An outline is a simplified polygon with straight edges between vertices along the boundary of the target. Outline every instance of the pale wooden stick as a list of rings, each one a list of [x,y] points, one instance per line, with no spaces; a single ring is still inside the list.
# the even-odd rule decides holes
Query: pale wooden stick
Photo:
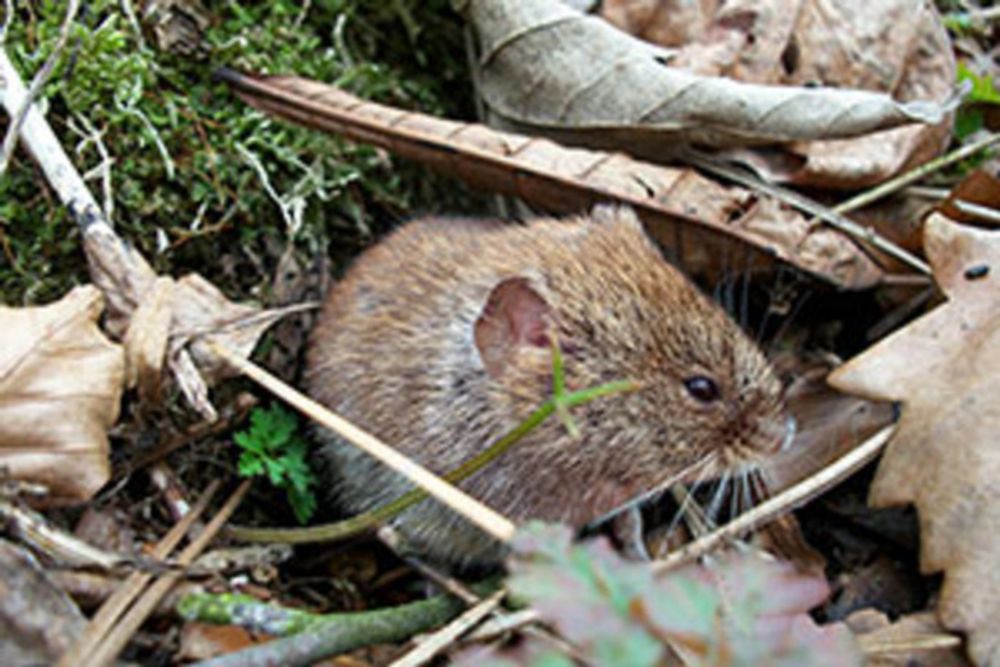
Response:
[[[114,629],[85,661],[81,660],[76,663],[88,667],[103,667],[112,664],[123,648],[155,609],[159,602],[183,576],[184,571],[178,570],[165,574],[150,586],[121,619]],[[188,566],[206,548],[235,510],[250,486],[250,480],[244,480],[204,529],[179,555],[177,563],[182,566]]]
[[[82,663],[92,652],[110,629],[152,578],[151,574],[144,572],[133,572],[101,606],[78,639],[59,659],[56,667],[74,667]],[[189,512],[171,528],[155,547],[151,555],[158,560],[166,559],[188,531],[193,523],[201,516],[218,487],[220,482],[216,481],[209,486]]]
[[[58,61],[62,56],[78,11],[80,7],[80,0],[69,0],[64,21],[61,27],[52,51],[32,80],[30,86],[21,97],[19,106],[15,110],[9,107],[10,122],[0,150],[0,177],[5,173],[17,143],[19,133],[33,104],[34,100],[50,77]],[[0,74],[0,86],[4,86],[8,77]],[[20,78],[15,74],[16,81],[20,84]],[[3,57],[6,61],[6,52]]]
[[[859,646],[866,657],[896,653],[908,653],[916,651],[925,651],[955,649],[962,645],[962,639],[956,635],[941,633],[915,636],[909,638],[881,639],[863,635],[856,637]]]
[[[652,565],[654,574],[661,575],[679,566],[693,561],[725,543],[750,530],[758,527],[809,501],[845,479],[876,457],[896,430],[894,425],[883,429],[833,463],[710,533],[669,554]]]
[[[501,589],[471,607],[450,623],[425,639],[418,646],[390,664],[390,667],[421,667],[454,642],[496,609],[506,593],[505,589]]]
[[[516,531],[516,525],[508,519],[429,471],[370,434],[334,413],[233,351],[209,338],[201,341],[214,353],[238,370],[316,422],[337,434],[422,488],[429,494],[474,523],[491,536],[503,542],[509,542]]]

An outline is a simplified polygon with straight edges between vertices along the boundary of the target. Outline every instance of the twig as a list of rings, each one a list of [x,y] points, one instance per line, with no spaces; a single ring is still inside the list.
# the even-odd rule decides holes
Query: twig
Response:
[[[436,570],[419,559],[404,553],[405,543],[401,535],[391,525],[387,524],[380,527],[377,532],[377,537],[399,557],[423,576],[438,586],[445,592],[450,594],[469,605],[475,605],[481,601],[479,597],[460,582],[453,578]]]
[[[6,532],[16,536],[36,550],[44,553],[58,563],[85,567],[98,568],[105,571],[110,571],[123,565],[134,563],[136,560],[121,554],[112,553],[98,549],[83,541],[50,525],[44,517],[31,510],[18,507],[5,501],[0,501],[0,520],[6,528]]]
[[[415,648],[397,660],[391,663],[390,667],[419,667],[431,660],[496,609],[507,592],[502,589],[494,593],[466,611],[446,626],[425,639]]]
[[[951,202],[960,212],[994,224],[1000,224],[1000,213],[997,209],[958,199]]]
[[[893,639],[874,637],[863,635],[857,637],[858,644],[865,656],[872,656],[896,653],[909,653],[915,651],[927,651],[959,648],[962,644],[962,639],[956,635],[940,633],[916,636],[909,638],[899,638]]]
[[[31,83],[16,112],[11,112],[11,121],[0,152],[0,177],[4,174],[12,157],[23,124],[34,100],[47,82],[60,58],[68,40],[69,34],[80,6],[80,0],[69,0],[66,15],[58,37],[51,53],[41,68],[32,79]],[[5,72],[0,72],[4,87],[11,85]]]
[[[74,644],[60,658],[56,667],[73,667],[83,663],[84,659],[93,651],[118,620],[121,615],[151,579],[152,575],[141,572],[135,572],[128,577],[104,603],[93,617],[84,631]],[[152,556],[161,560],[167,558],[194,523],[204,511],[218,487],[219,482],[213,482],[206,490],[190,512],[163,537],[153,550]]]
[[[184,575],[180,570],[163,575],[149,587],[115,626],[113,630],[85,661],[76,663],[91,667],[103,667],[112,663],[134,634],[154,610],[159,602],[180,579]],[[185,566],[190,564],[206,547],[233,513],[249,488],[250,480],[244,480],[205,528],[181,553],[177,560],[178,564]]]
[[[374,644],[403,641],[418,633],[448,622],[463,610],[464,604],[453,597],[444,595],[391,608],[364,612],[343,613],[326,615],[324,621],[312,630],[197,663],[192,667],[261,667],[275,665],[294,667],[309,665],[331,656]],[[487,584],[482,587],[474,586],[481,595],[494,589]]]
[[[722,163],[714,157],[693,149],[685,149],[683,154],[686,160],[695,166],[713,174],[740,184],[748,188],[774,197],[796,207],[848,235],[854,238],[867,243],[888,255],[893,257],[921,273],[928,275],[932,273],[928,264],[908,251],[881,236],[871,229],[864,227],[844,216],[842,211],[831,209],[801,194],[773,184],[766,183],[746,170]]]
[[[36,105],[28,103],[28,92],[4,49],[0,49],[0,102],[13,118],[22,107],[26,109],[21,130],[21,141],[41,167],[49,184],[63,203],[81,226],[100,225],[113,236],[110,226],[86,184],[69,159],[51,128]]]
[[[835,213],[844,214],[859,209],[917,182],[932,173],[969,157],[1000,142],[1000,133],[996,133],[927,162],[895,178],[885,182],[876,187],[839,204],[832,209]]]
[[[694,541],[653,564],[653,570],[656,575],[662,575],[679,566],[690,562],[710,552],[722,544],[779,516],[817,496],[851,475],[878,455],[895,430],[895,425],[883,429],[830,465],[766,501],[705,536]]]
[[[334,432],[419,486],[432,496],[474,523],[491,536],[502,542],[509,542],[516,530],[515,524],[508,519],[434,474],[376,438],[288,385],[255,364],[243,358],[228,348],[206,337],[203,342],[220,358],[316,422]]]

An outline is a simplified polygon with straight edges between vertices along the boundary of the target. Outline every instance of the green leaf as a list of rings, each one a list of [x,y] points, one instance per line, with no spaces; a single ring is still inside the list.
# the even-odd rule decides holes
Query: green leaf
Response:
[[[277,405],[267,409],[255,409],[250,416],[250,429],[234,434],[234,442],[243,450],[238,461],[238,472],[245,477],[265,476],[274,487],[283,489],[297,519],[303,523],[309,519],[316,509],[317,503],[313,490],[317,481],[306,461],[309,446],[296,432],[298,423],[295,414]]]

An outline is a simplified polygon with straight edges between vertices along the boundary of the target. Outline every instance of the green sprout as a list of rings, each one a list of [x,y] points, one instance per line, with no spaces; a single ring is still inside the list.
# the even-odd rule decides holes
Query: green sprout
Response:
[[[298,422],[295,415],[278,404],[268,409],[254,409],[250,416],[250,428],[235,434],[234,441],[242,450],[238,463],[239,474],[244,477],[266,477],[272,485],[285,490],[288,501],[298,521],[304,524],[316,510],[317,502],[313,489],[316,484],[316,478],[306,462],[307,445],[297,432]]]

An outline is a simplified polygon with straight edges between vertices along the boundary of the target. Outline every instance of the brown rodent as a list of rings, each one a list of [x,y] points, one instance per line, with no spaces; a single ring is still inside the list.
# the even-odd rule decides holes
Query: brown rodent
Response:
[[[460,486],[515,521],[536,518],[581,526],[707,458],[698,474],[719,473],[761,459],[781,447],[786,429],[781,385],[762,354],[724,312],[663,259],[630,209],[598,206],[591,215],[562,220],[540,219],[523,226],[483,220],[427,219],[407,224],[361,255],[329,295],[312,335],[307,356],[306,383],[312,397],[438,473],[450,471],[506,433],[552,395],[550,332],[554,331],[563,354],[569,390],[620,380],[636,381],[642,389],[603,398],[573,409],[582,432],[575,439],[553,418]],[[433,560],[459,566],[493,564],[503,555],[503,547],[452,511],[429,499],[400,514],[393,522],[416,551]],[[407,482],[362,452],[328,435],[329,486],[339,506],[360,513],[391,501],[410,488]]]

